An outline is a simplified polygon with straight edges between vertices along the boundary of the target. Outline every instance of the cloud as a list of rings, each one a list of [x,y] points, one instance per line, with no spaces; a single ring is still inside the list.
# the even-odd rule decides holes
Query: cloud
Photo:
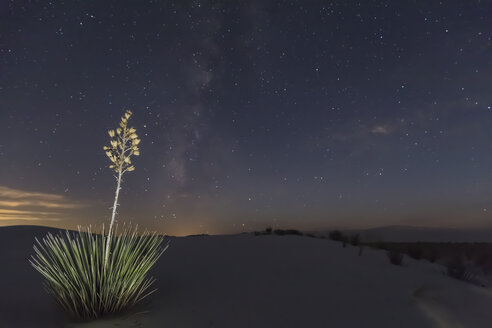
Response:
[[[373,127],[372,126],[371,133],[375,134],[386,135],[387,135],[391,134],[395,129],[395,127],[394,126],[384,125],[377,125]]]
[[[60,218],[54,217],[58,215],[58,213],[52,212],[48,212],[28,211],[18,210],[0,209],[0,221],[60,221]]]
[[[7,221],[14,223],[21,221],[59,221],[64,213],[58,210],[74,209],[83,207],[81,203],[74,202],[62,195],[38,192],[25,191],[2,186],[0,186],[0,221]]]
[[[334,140],[341,141],[354,141],[359,142],[362,140],[366,140],[372,135],[379,135],[383,136],[390,135],[399,131],[404,127],[404,121],[400,120],[394,120],[394,122],[390,122],[383,124],[378,124],[374,125],[368,124],[362,124],[358,122],[351,121],[337,128],[330,131],[329,137]]]
[[[17,207],[34,206],[50,208],[78,208],[81,206],[74,203],[65,203],[32,199],[30,200],[0,200],[0,207]]]

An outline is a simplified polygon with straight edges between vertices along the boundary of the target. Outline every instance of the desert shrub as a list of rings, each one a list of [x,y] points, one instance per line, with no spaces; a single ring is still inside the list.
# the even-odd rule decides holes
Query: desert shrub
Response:
[[[492,272],[492,256],[489,252],[485,252],[483,253],[478,255],[475,261],[476,265],[481,268],[482,272],[487,275],[491,272]]]
[[[403,263],[403,254],[397,251],[393,250],[390,250],[386,252],[391,264],[401,266]]]
[[[432,263],[436,262],[440,257],[439,251],[437,247],[429,247],[425,256],[428,260]]]
[[[465,281],[472,282],[474,277],[469,268],[461,257],[454,257],[454,258],[448,261],[445,266],[445,274],[450,277],[460,280]]]
[[[291,229],[284,230],[282,229],[277,229],[273,231],[275,232],[274,233],[278,235],[303,235],[299,230]]]
[[[465,259],[469,260],[473,260],[476,254],[477,247],[478,243],[468,243],[463,246],[463,250],[462,251],[465,258]]]
[[[338,230],[334,230],[329,233],[329,237],[331,240],[338,241],[342,241],[343,237],[344,237],[342,232]]]
[[[306,233],[305,236],[312,238],[316,238],[316,236],[314,234],[310,233]]]
[[[254,231],[254,235],[257,236],[261,235],[262,233],[258,231]]]
[[[372,242],[372,246],[379,249],[389,250],[390,248],[387,242],[383,241],[379,240],[381,241],[377,241],[373,243]]]
[[[146,232],[139,236],[136,229],[129,227],[124,229],[120,235],[114,234],[110,244],[111,250],[106,264],[105,259],[107,235],[93,233],[89,230],[55,235],[49,234],[40,241],[36,239],[35,252],[30,261],[32,265],[44,278],[46,289],[71,316],[77,319],[93,319],[103,315],[123,310],[135,304],[153,292],[150,288],[155,279],[146,277],[148,272],[168,246],[162,247],[163,236]]]
[[[416,245],[414,245],[409,247],[407,252],[410,257],[416,260],[418,260],[422,259],[423,253],[422,249],[418,246]]]
[[[350,237],[350,244],[354,246],[358,246],[360,243],[360,236],[359,234],[355,234]]]
[[[341,242],[342,240],[342,247],[346,248],[345,247],[347,246],[348,240],[349,240],[347,236],[343,236]]]
[[[272,229],[273,228],[269,227],[265,229],[265,234],[269,235],[272,234]]]

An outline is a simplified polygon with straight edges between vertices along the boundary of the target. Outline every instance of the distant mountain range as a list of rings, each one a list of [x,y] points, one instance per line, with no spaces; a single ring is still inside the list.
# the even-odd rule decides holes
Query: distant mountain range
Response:
[[[417,241],[428,242],[492,242],[492,227],[480,228],[440,228],[420,227],[400,225],[394,225],[390,226],[385,226],[367,229],[339,229],[343,232],[348,235],[360,234],[362,241],[368,241],[419,242]],[[0,232],[3,231],[16,236],[15,240],[0,240],[0,250],[4,247],[9,247],[8,243],[12,242],[19,243],[33,243],[34,237],[43,238],[48,232],[55,233],[65,231],[60,229],[42,226],[6,226],[0,228]],[[321,235],[328,235],[329,231],[318,231],[314,234]]]
[[[362,240],[373,241],[415,242],[417,241],[430,242],[492,242],[492,227],[480,228],[436,228],[397,225],[393,226],[386,226],[367,229],[342,230],[348,234],[360,233]]]

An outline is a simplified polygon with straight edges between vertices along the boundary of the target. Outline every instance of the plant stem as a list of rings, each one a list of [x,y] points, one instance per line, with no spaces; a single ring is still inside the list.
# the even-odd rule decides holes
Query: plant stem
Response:
[[[115,197],[113,206],[112,211],[112,215],[106,243],[105,261],[104,262],[106,268],[108,260],[110,248],[112,233],[114,223],[116,214],[116,211],[118,203],[119,194],[121,187],[122,173],[123,175],[122,168],[120,168],[118,174],[116,191],[115,192]]]

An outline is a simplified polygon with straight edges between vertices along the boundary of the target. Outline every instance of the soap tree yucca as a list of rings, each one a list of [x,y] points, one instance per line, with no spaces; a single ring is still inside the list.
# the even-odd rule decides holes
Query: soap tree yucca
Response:
[[[139,140],[135,128],[127,126],[132,113],[126,110],[116,130],[109,130],[110,146],[103,147],[111,162],[110,167],[115,174],[117,184],[110,223],[107,235],[103,224],[101,235],[93,233],[90,228],[85,229],[79,228],[78,232],[68,232],[55,235],[49,234],[40,241],[36,239],[33,256],[30,261],[34,268],[43,276],[47,290],[72,317],[79,319],[94,319],[106,314],[113,313],[129,308],[153,292],[150,288],[155,279],[147,277],[147,273],[166,249],[167,245],[163,247],[163,236],[153,232],[138,233],[137,227],[125,226],[119,233],[115,220],[123,174],[135,170],[130,157],[140,155]]]

